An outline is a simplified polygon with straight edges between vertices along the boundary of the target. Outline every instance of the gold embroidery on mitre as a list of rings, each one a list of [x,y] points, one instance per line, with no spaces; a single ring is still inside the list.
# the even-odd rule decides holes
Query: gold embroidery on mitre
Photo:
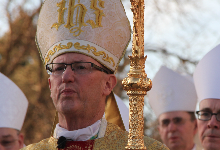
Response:
[[[111,61],[113,63],[112,65],[114,68],[115,64],[114,59],[107,54],[103,51],[101,51],[97,52],[96,48],[87,44],[87,46],[83,45],[79,45],[81,44],[78,42],[77,42],[73,44],[72,42],[68,42],[67,45],[61,45],[61,43],[57,45],[55,45],[53,49],[48,52],[45,58],[45,64],[47,64],[50,60],[50,56],[54,55],[57,52],[63,49],[70,49],[73,45],[75,49],[80,50],[87,50],[89,54],[91,50],[92,52],[95,56],[99,56],[103,55],[102,61],[103,60],[109,62],[111,65]]]
[[[67,45],[61,45],[61,43],[58,45],[54,46],[53,50],[50,50],[45,58],[45,64],[47,64],[50,60],[50,56],[54,55],[54,53],[60,51],[58,50],[66,49],[70,49],[73,45],[73,43],[72,42],[68,42]]]
[[[58,23],[54,23],[51,28],[55,27],[58,31],[59,26],[65,23],[64,20],[64,13],[67,8],[65,8],[65,4],[66,2],[67,1],[63,0],[59,3],[57,3],[57,7],[61,7],[56,11],[59,12],[58,17]]]
[[[104,55],[103,56],[102,60],[109,62],[111,64],[112,61],[113,65],[112,65],[114,68],[115,64],[115,63],[112,57],[108,57],[110,56],[103,51],[101,51],[97,52],[96,48],[92,46],[91,47],[88,43],[87,46],[83,45],[81,47],[79,42],[77,42],[74,44],[74,48],[78,49],[79,51],[81,49],[89,51],[87,52],[90,53],[90,50],[94,50],[91,52],[96,56]]]
[[[67,21],[66,25],[63,26],[67,28],[68,28],[70,33],[73,33],[73,36],[78,36],[84,31],[80,28],[82,28],[82,26],[87,26],[87,23],[91,25],[92,27],[93,28],[102,27],[101,23],[103,15],[104,17],[105,15],[101,9],[98,7],[104,8],[104,1],[100,0],[91,0],[91,3],[90,8],[94,10],[95,10],[94,13],[96,17],[95,18],[95,23],[93,20],[89,20],[88,19],[85,24],[85,17],[87,10],[86,6],[80,3],[80,0],[78,0],[78,4],[75,4],[75,0],[69,0],[68,13]],[[58,23],[54,23],[51,28],[56,28],[58,31],[58,27],[59,29],[60,25],[65,24],[64,17],[64,13],[67,8],[65,8],[66,1],[64,0],[63,0],[59,3],[57,3],[57,7],[59,7],[58,11],[57,9],[58,15]],[[75,23],[73,19],[75,14]]]
[[[100,9],[97,7],[97,0],[93,0],[91,1],[91,5],[90,8],[96,11],[93,13],[96,15],[96,19],[95,20],[96,23],[95,24],[93,20],[88,20],[87,23],[88,23],[93,27],[91,28],[102,27],[101,23],[102,19],[103,18],[101,17],[106,15],[102,12],[104,11]],[[103,8],[104,8],[104,1],[99,0],[99,6]]]

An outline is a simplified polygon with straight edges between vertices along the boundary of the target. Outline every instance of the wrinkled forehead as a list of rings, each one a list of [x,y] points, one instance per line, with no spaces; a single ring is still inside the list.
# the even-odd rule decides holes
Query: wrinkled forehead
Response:
[[[220,99],[216,99],[210,98],[209,99],[205,99],[200,102],[199,106],[199,110],[209,110],[213,112],[217,112],[220,111]]]
[[[93,58],[91,58],[91,57],[84,54],[72,52],[68,52],[70,53],[64,53],[60,55],[55,58],[54,57],[53,63],[66,63],[81,62],[92,62],[96,64],[101,64]]]
[[[172,111],[170,112],[162,113],[158,118],[159,123],[160,121],[170,119],[171,120],[175,118],[181,118],[186,119],[190,118],[190,114],[189,116],[188,112],[184,111]]]

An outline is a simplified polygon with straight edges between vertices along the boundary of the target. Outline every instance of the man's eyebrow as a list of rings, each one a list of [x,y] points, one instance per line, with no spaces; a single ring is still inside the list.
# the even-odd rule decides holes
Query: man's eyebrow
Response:
[[[211,112],[212,110],[209,108],[204,108],[199,111],[207,111]]]
[[[9,134],[7,135],[3,135],[2,138],[8,138],[13,137],[13,136]]]
[[[172,120],[177,119],[182,119],[182,117],[176,117],[172,118]]]
[[[161,122],[168,121],[171,119],[162,119]]]

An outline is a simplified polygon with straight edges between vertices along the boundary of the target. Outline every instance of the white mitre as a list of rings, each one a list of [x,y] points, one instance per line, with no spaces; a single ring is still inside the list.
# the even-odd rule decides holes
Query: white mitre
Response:
[[[213,49],[204,56],[200,61],[196,67],[193,77],[194,79],[196,90],[198,97],[198,102],[200,102],[205,99],[211,98],[216,99],[220,99],[220,45],[219,45]]]
[[[153,80],[152,81],[153,85],[151,90],[148,93],[149,103],[157,117],[159,117],[162,113],[174,111],[183,111],[194,112],[196,107],[197,97],[195,89],[193,82],[192,77],[188,75],[181,75],[171,70],[166,67],[162,66],[156,74]]]
[[[37,26],[36,41],[42,59],[45,65],[51,63],[53,60],[55,58],[62,54],[71,52],[80,53],[88,56],[94,59],[109,69],[114,72],[116,71],[120,61],[124,55],[128,44],[130,40],[131,34],[130,24],[125,12],[123,5],[121,0],[89,0],[79,1],[53,0],[45,0],[40,12]]]
[[[28,101],[24,94],[23,93],[15,83],[11,81],[11,80],[1,73],[0,74],[0,128],[12,128],[14,129],[21,130],[23,124],[27,109],[28,105]]]

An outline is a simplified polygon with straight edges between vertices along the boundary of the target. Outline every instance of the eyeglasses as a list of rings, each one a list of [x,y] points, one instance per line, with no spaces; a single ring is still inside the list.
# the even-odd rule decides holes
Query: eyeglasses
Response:
[[[105,73],[109,74],[108,71],[98,66],[91,62],[76,62],[74,63],[69,64],[63,63],[51,63],[46,65],[46,69],[49,75],[62,75],[66,69],[68,65],[70,65],[72,70],[76,74],[87,74],[91,73],[93,68]]]
[[[207,121],[211,119],[212,115],[215,115],[217,121],[220,121],[220,111],[219,113],[215,113],[204,111],[196,111],[197,116],[198,114],[198,119],[200,120]]]

